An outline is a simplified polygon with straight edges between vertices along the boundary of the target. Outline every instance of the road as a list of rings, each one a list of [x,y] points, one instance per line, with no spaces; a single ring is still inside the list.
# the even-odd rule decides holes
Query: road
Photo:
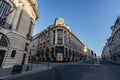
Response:
[[[40,72],[42,71],[37,70],[37,72],[35,71],[30,72],[26,74],[25,73],[23,74],[16,75],[13,77],[8,77],[4,79],[0,79],[1,80],[120,80],[120,65],[114,65],[107,62],[102,62],[102,64],[94,64],[82,63],[84,64],[79,63],[65,64],[54,66],[53,68]]]
[[[54,69],[56,73],[56,80],[120,80],[120,65],[113,65],[109,63],[105,64],[95,65],[89,65],[85,64],[81,65],[77,64],[71,65],[66,65],[56,66]]]

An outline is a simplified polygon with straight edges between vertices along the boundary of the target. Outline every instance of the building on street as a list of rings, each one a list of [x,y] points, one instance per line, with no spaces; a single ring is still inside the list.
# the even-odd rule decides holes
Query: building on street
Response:
[[[102,55],[101,56],[103,60],[110,60],[111,58],[109,49],[108,44],[108,42],[107,42],[102,51]]]
[[[103,54],[101,54],[105,56],[102,57],[109,57],[110,55],[110,59],[114,61],[118,61],[119,63],[120,59],[120,16],[118,16],[116,20],[114,25],[111,27],[112,33],[110,37],[109,38],[108,40],[107,38],[107,43],[103,50]],[[107,54],[107,56],[105,55],[104,54]],[[108,50],[109,50],[109,51],[108,52]]]
[[[32,38],[32,34],[35,22],[38,17],[38,8],[37,1],[35,0],[0,0],[0,67],[3,68],[11,67],[15,65],[16,64],[23,64],[23,65],[28,63],[29,52],[30,48],[30,43]]]
[[[60,17],[56,18],[53,25],[48,26],[48,28],[43,31],[39,33],[34,36],[33,36],[31,48],[31,55],[35,57],[33,58],[36,59],[38,61],[76,61],[85,59],[86,55],[87,55],[87,48],[84,43],[80,40],[72,33],[70,28],[69,26],[65,24],[64,19]],[[85,49],[86,51],[84,51]]]

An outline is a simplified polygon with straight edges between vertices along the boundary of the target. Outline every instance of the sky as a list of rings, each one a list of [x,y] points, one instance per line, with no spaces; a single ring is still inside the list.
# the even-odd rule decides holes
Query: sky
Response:
[[[105,46],[106,40],[107,39],[111,36],[111,31],[110,27],[114,25],[115,21],[120,14],[120,0],[37,0],[38,4],[38,9],[39,17],[36,22],[35,25],[33,33],[33,35],[37,34],[37,33],[42,31],[48,27],[50,25],[54,23],[55,18],[60,17],[64,18],[65,23],[70,27],[73,34],[76,35],[77,38],[83,41],[88,48],[92,50],[99,56],[101,55],[103,47]]]

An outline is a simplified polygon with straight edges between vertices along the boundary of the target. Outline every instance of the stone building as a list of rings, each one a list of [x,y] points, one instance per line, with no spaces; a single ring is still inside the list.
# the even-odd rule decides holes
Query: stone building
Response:
[[[88,47],[87,49],[87,60],[92,60],[92,56],[91,51]]]
[[[101,56],[103,60],[110,60],[111,58],[109,49],[108,44],[108,42],[107,42],[102,51],[102,55]]]
[[[39,33],[35,35],[32,37],[31,47],[30,52],[31,58],[30,56],[31,60],[33,58],[38,58],[36,57],[35,57],[37,53],[38,49],[38,45],[39,37]]]
[[[31,54],[34,54],[35,55],[37,60],[42,61],[76,61],[84,59],[85,55],[86,55],[84,51],[84,47],[85,48],[87,49],[84,43],[75,36],[71,31],[70,27],[66,25],[63,18],[57,17],[59,18],[56,18],[53,25],[51,25],[46,29],[40,33],[34,36],[33,37],[31,49]],[[35,43],[37,44],[34,44]]]
[[[115,24],[111,27],[112,33],[109,39],[107,39],[107,45],[109,49],[109,53],[111,58],[111,60],[118,61],[120,61],[120,16],[118,16],[115,22]],[[104,49],[103,50],[104,52]],[[106,52],[106,54],[107,54],[107,53]]]
[[[38,6],[36,0],[0,0],[0,67],[3,68],[11,67],[16,64],[23,64],[23,65],[28,63],[29,52],[30,48],[30,42],[32,38],[32,34],[35,22],[38,17],[38,10],[37,12]]]

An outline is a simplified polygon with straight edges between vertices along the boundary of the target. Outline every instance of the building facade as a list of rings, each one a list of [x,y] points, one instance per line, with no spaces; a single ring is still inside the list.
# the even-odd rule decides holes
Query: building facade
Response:
[[[84,43],[75,36],[71,31],[70,27],[66,25],[63,18],[57,17],[59,18],[56,18],[53,25],[51,25],[46,29],[40,33],[34,36],[33,37],[31,49],[31,54],[34,54],[37,58],[38,61],[76,61],[84,59],[85,55],[86,55],[84,49],[85,51],[85,47],[87,51],[87,49]],[[35,42],[39,42],[38,43],[34,44]],[[35,50],[36,49],[38,50]]]
[[[87,60],[92,60],[92,57],[91,50],[87,48]]]
[[[111,27],[112,33],[109,39],[107,39],[107,46],[109,47],[109,51],[111,59],[112,60],[116,61],[120,61],[120,16],[118,16],[116,21],[115,22],[114,26]],[[103,48],[103,50],[104,50],[104,49]]]
[[[110,60],[111,58],[109,50],[108,44],[107,42],[102,51],[102,55],[101,56],[103,60]]]
[[[32,34],[35,22],[38,17],[38,11],[37,13],[38,6],[36,0],[0,0],[0,67],[3,68],[11,67],[15,65],[16,64],[23,64],[23,65],[28,63],[29,52],[30,48],[30,42],[32,38]]]
[[[39,58],[37,57],[36,56],[38,49],[38,45],[39,37],[39,33],[35,35],[32,37],[31,47],[30,52],[31,57],[30,55],[30,59],[37,60]]]

